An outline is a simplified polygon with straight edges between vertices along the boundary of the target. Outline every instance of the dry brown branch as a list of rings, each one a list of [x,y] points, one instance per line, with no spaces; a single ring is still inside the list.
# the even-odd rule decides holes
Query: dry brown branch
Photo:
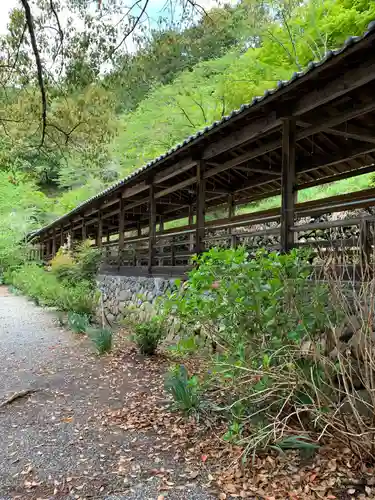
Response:
[[[25,16],[31,43],[32,48],[35,60],[37,69],[37,78],[41,96],[42,112],[41,114],[42,128],[40,144],[40,148],[44,144],[45,134],[47,123],[47,100],[45,87],[44,83],[43,68],[39,51],[36,40],[34,23],[33,18],[28,0],[21,0],[22,4],[24,8]]]
[[[0,408],[1,408],[9,404],[10,404],[19,399],[29,395],[38,391],[38,389],[25,389],[27,390],[20,391],[15,393],[9,397],[0,404]]]

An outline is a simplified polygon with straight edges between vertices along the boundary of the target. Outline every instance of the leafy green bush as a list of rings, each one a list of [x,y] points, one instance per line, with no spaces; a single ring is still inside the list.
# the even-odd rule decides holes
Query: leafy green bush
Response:
[[[75,333],[85,333],[89,325],[89,319],[87,315],[85,314],[80,314],[75,312],[69,311],[68,316],[68,324],[71,330]]]
[[[71,251],[63,250],[61,248],[51,262],[51,269],[59,281],[71,286],[83,281],[91,284],[92,287],[95,287],[95,278],[98,271],[101,260],[101,251],[96,248],[91,248],[89,240],[84,242],[80,243]]]
[[[306,258],[306,252],[296,251],[283,255],[261,251],[252,259],[244,248],[226,250],[212,249],[199,258],[199,266],[190,273],[189,278],[184,287],[180,287],[164,304],[165,314],[176,314],[186,330],[191,331],[198,323],[203,333],[231,352],[238,351],[239,346],[243,346],[242,357],[250,355],[254,360],[254,351],[263,346],[274,350],[293,343],[297,344],[307,336],[314,338],[320,336],[325,329],[327,313],[331,314],[327,287],[320,285],[311,286],[310,278],[313,269]],[[262,363],[263,353],[257,363]]]
[[[6,273],[6,281],[14,286],[30,297],[38,303],[48,306],[54,306],[63,311],[70,311],[81,314],[91,315],[95,306],[97,299],[97,293],[94,291],[91,283],[87,281],[81,281],[74,284],[68,284],[65,282],[60,282],[54,273],[46,271],[40,266],[34,263],[28,263],[23,266]]]
[[[87,331],[97,350],[98,354],[103,354],[110,351],[112,348],[113,334],[111,330],[107,328],[96,328],[94,329],[88,329]]]
[[[139,348],[141,353],[147,355],[152,355],[155,353],[160,341],[164,338],[165,334],[165,324],[163,318],[159,316],[155,316],[148,321],[134,325],[135,332],[134,339],[137,344]]]
[[[199,390],[199,382],[198,377],[194,375],[190,377],[185,366],[183,365],[178,365],[170,371],[167,375],[165,383],[165,390],[172,395],[174,402],[174,407],[188,414],[198,411],[201,405],[201,402]]]
[[[301,251],[293,251],[285,255],[260,251],[252,258],[244,248],[227,250],[212,249],[198,259],[199,265],[190,273],[188,281],[163,302],[165,315],[176,315],[182,326],[181,331],[189,338],[193,338],[197,323],[201,333],[217,343],[220,351],[212,358],[212,370],[206,384],[215,388],[220,387],[221,400],[211,405],[217,413],[229,421],[225,439],[243,444],[248,452],[280,443],[286,446],[292,442],[285,431],[294,417],[307,414],[313,407],[315,417],[330,405],[330,379],[334,370],[333,363],[323,359],[324,344],[322,340],[327,331],[327,325],[336,325],[341,315],[332,302],[328,286],[312,280],[312,268],[308,260],[308,253]],[[171,379],[174,397],[185,407],[189,408],[191,395],[186,373],[181,371]],[[309,342],[314,345],[314,356],[303,356],[301,348],[303,344]]]

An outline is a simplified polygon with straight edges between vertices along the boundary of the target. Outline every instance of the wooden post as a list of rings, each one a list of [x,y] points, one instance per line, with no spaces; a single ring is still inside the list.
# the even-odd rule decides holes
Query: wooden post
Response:
[[[61,231],[60,234],[60,246],[61,248],[64,244],[64,231],[63,226],[61,226],[60,231]]]
[[[151,183],[149,189],[149,243],[148,266],[148,273],[152,275],[152,268],[154,261],[155,252],[156,232],[156,207],[155,192],[155,188],[153,183]]]
[[[282,180],[281,193],[282,197],[281,206],[281,252],[287,252],[291,250],[295,241],[295,233],[290,231],[290,227],[294,225],[294,213],[296,196],[295,183],[296,176],[295,169],[295,155],[296,133],[295,118],[287,118],[283,119],[282,130]]]
[[[53,245],[52,238],[49,238],[48,241],[48,259],[50,260],[52,255],[53,247]]]
[[[119,268],[121,266],[123,262],[124,240],[125,218],[125,205],[124,200],[121,195],[120,200],[119,221],[119,237],[118,258],[118,264]]]
[[[235,209],[234,198],[232,193],[228,193],[228,219],[230,222],[235,214]],[[236,245],[236,239],[237,241],[236,235],[232,235],[232,228],[231,226],[228,230],[228,234],[230,235],[230,243],[231,247],[235,247]]]
[[[70,237],[70,241],[69,250],[72,250],[74,246],[74,231],[73,222],[71,222],[70,225],[69,231]]]
[[[189,229],[191,229],[193,225],[194,217],[193,205],[191,204],[190,203],[189,208],[188,221]],[[194,234],[193,232],[189,234],[189,251],[193,252],[194,250]]]
[[[87,239],[86,222],[84,217],[83,216],[82,223],[82,229],[81,227],[82,234],[81,232],[82,241],[85,241]]]
[[[197,174],[196,207],[196,232],[195,251],[198,255],[204,251],[205,222],[205,182],[204,178],[205,164],[204,160],[199,160],[197,164]]]
[[[163,234],[164,230],[164,220],[163,216],[160,216],[159,219],[159,233],[162,234]],[[163,257],[159,257],[158,265],[161,266],[165,265],[164,264],[164,260]],[[166,248],[162,245],[161,247],[160,245],[160,250],[161,254],[164,254],[164,248]],[[162,239],[160,240],[163,242],[166,240]]]
[[[140,238],[142,237],[142,229],[141,224],[139,221],[137,224],[137,237]]]
[[[99,211],[98,216],[98,222],[97,241],[97,247],[100,248],[102,247],[103,227],[103,223],[101,211]]]
[[[371,252],[371,246],[369,240],[369,234],[368,221],[362,218],[360,225],[360,253],[361,271],[361,275],[367,273],[371,268],[370,264]]]
[[[171,242],[171,266],[175,266],[175,249],[174,238],[172,235]]]
[[[52,241],[52,257],[55,257],[56,253],[56,231],[54,228],[53,232]]]

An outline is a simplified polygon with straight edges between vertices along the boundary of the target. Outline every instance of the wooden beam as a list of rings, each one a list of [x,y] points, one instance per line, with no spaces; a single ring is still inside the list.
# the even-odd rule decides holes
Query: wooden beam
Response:
[[[326,130],[326,133],[343,137],[348,138],[356,139],[357,140],[375,144],[375,135],[371,135],[368,130],[361,127],[355,126],[351,124],[346,124],[340,126],[336,128],[330,128]]]
[[[297,184],[296,189],[301,190],[316,186],[338,181],[341,180],[350,178],[362,175],[375,172],[375,164],[356,170],[345,172],[313,181],[301,184]]]
[[[291,110],[293,116],[299,116],[303,114],[338,98],[374,80],[375,80],[375,62],[373,57],[369,57],[356,66],[348,65],[345,69],[339,68],[338,78],[331,78],[324,84],[316,85],[314,90],[307,93],[302,93],[300,98]],[[334,57],[333,64],[340,65],[340,57]]]
[[[242,165],[234,167],[234,169],[239,170],[246,172],[251,172],[263,174],[276,177],[279,178],[281,177],[281,171],[277,171],[264,168],[260,168],[254,167],[250,165]]]
[[[183,160],[176,162],[175,164],[168,168],[155,174],[154,179],[154,184],[159,184],[175,176],[185,172],[189,170],[195,166],[196,162],[189,157]]]
[[[196,183],[197,178],[196,176],[192,176],[192,177],[178,183],[166,189],[164,189],[156,193],[155,194],[155,199],[158,199],[169,194],[178,190],[187,187]]]
[[[149,187],[149,241],[148,264],[148,270],[149,274],[152,274],[152,267],[154,263],[155,250],[156,236],[156,206],[155,191],[155,187],[152,182]]]
[[[198,160],[197,165],[197,173],[196,178],[197,182],[196,187],[196,230],[195,247],[195,251],[198,255],[204,251],[205,223],[205,180],[204,176],[205,172],[205,164],[204,160]]]
[[[296,176],[295,169],[295,156],[296,134],[296,128],[295,119],[291,118],[287,118],[283,120],[283,136],[282,159],[282,190],[281,213],[281,251],[288,252],[293,246],[295,238],[295,234],[290,229],[294,224],[295,196],[295,180]]]
[[[361,106],[359,106],[354,109],[325,120],[323,119],[318,123],[299,131],[296,137],[296,141],[306,138],[319,132],[341,124],[346,121],[367,113],[375,109],[375,102]],[[279,140],[275,140],[254,149],[213,168],[206,171],[205,178],[209,178],[219,173],[234,167],[240,164],[277,149],[281,147],[281,139]]]
[[[267,115],[262,114],[262,116],[251,121],[251,123],[240,128],[239,128],[234,132],[228,132],[218,140],[210,142],[203,152],[203,159],[208,159],[223,153],[228,150],[232,149],[257,138],[280,126],[281,122],[276,116],[276,112],[273,111]]]
[[[122,190],[121,195],[124,198],[128,198],[147,190],[148,189],[148,185],[146,181],[142,181],[140,182],[134,186],[130,187],[126,187]]]

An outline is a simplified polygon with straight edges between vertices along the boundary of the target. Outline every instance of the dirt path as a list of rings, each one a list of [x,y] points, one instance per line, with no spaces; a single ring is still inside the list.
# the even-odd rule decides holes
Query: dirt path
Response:
[[[112,356],[96,357],[88,341],[58,327],[53,315],[34,305],[22,297],[9,295],[4,287],[0,287],[0,404],[14,393],[31,389],[35,391],[0,408],[0,499],[105,498],[109,500],[132,499],[157,499],[160,494],[159,485],[163,474],[180,474],[174,463],[173,449],[156,457],[149,452],[158,436],[144,434],[139,435],[106,425],[99,417],[107,411],[122,408],[142,376],[141,368],[130,359],[114,360]],[[168,499],[204,500],[211,498],[198,484],[184,480],[179,486],[170,490]],[[162,470],[161,474],[155,474],[155,469]]]

